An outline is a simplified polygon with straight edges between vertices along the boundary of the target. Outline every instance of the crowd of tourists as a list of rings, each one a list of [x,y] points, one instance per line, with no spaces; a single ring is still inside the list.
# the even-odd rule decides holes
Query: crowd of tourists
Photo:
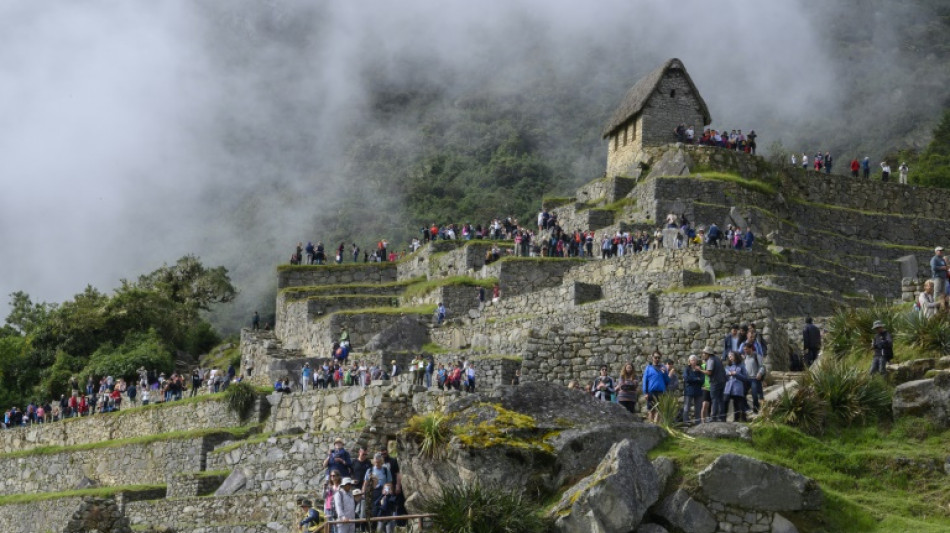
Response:
[[[352,454],[346,449],[343,439],[337,438],[323,460],[323,465],[326,469],[323,487],[312,499],[308,498],[297,500],[303,516],[298,524],[300,528],[314,528],[325,520],[338,522],[331,531],[335,533],[351,533],[374,530],[392,533],[397,526],[402,527],[407,525],[403,517],[408,515],[406,508],[402,477],[397,459],[390,456],[386,446],[381,446],[374,452],[366,446],[361,446]],[[372,526],[367,522],[355,522],[356,520],[393,517],[391,520],[377,520]]]
[[[84,385],[80,386],[78,378],[74,376],[69,381],[70,394],[61,394],[59,400],[33,401],[21,410],[17,405],[4,412],[2,423],[4,429],[30,425],[50,423],[77,417],[84,417],[117,411],[122,408],[177,401],[188,395],[195,396],[204,389],[209,393],[216,393],[225,390],[228,384],[243,381],[244,375],[237,376],[234,365],[230,365],[226,372],[219,369],[195,369],[190,377],[174,372],[167,376],[165,372],[154,372],[142,368],[138,369],[138,378],[133,380],[115,379],[110,375],[97,380],[90,376]]]
[[[587,385],[574,381],[569,382],[568,389],[581,391],[601,400],[617,402],[632,413],[639,413],[641,399],[645,404],[648,420],[657,422],[659,417],[658,403],[663,395],[677,394],[683,396],[683,409],[677,419],[687,424],[726,421],[727,405],[731,403],[734,421],[746,421],[748,413],[758,413],[763,395],[762,383],[767,373],[765,364],[768,356],[768,343],[758,334],[754,323],[743,325],[733,325],[719,348],[708,346],[702,350],[702,356],[690,354],[687,364],[681,369],[677,368],[672,358],[665,358],[658,350],[653,352],[646,367],[639,374],[633,363],[626,363],[615,377],[610,375],[608,366],[602,366],[597,377]]]
[[[812,170],[829,174],[833,173],[834,159],[830,151],[818,151],[811,159],[805,151],[799,156],[792,152],[789,157],[790,166],[796,168],[800,166],[803,170]],[[861,161],[856,156],[851,160],[848,166],[851,176],[855,178],[862,177],[869,180],[872,172],[872,164],[869,156],[865,156]],[[891,179],[892,169],[889,162],[885,160],[873,166],[880,167],[880,181],[887,182]],[[898,180],[900,184],[908,184],[909,167],[906,162],[901,162],[898,168]]]
[[[696,144],[708,146],[714,146],[747,153],[755,154],[757,146],[757,135],[753,129],[747,134],[743,134],[741,129],[728,131],[706,128],[697,139],[696,131],[693,125],[679,124],[673,131],[676,141],[687,144]]]

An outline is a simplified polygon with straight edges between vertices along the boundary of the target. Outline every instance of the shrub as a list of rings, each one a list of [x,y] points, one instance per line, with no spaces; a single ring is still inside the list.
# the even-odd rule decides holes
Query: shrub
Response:
[[[494,487],[488,487],[476,484],[455,486],[442,486],[440,495],[422,501],[420,505],[423,512],[434,514],[435,529],[445,533],[541,533],[551,530],[551,520],[542,516],[540,507],[523,497],[520,493]]]
[[[826,422],[843,427],[870,422],[889,417],[891,413],[891,397],[886,384],[881,378],[873,377],[865,371],[847,363],[829,358],[819,360],[806,374],[800,387],[793,392],[784,392],[776,401],[767,403],[763,408],[762,420],[797,427],[806,433],[815,434],[823,433]]]
[[[930,319],[917,312],[910,312],[905,314],[898,330],[898,338],[907,344],[922,351],[935,352],[942,355],[950,352],[950,320],[945,313],[939,313]]]
[[[682,407],[680,401],[680,395],[676,393],[669,393],[660,395],[654,408],[659,413],[659,424],[665,428],[669,429],[673,427],[676,421],[676,417],[681,411]]]
[[[251,412],[258,397],[257,391],[254,387],[247,383],[243,382],[229,385],[224,393],[229,409],[237,414],[242,421],[247,419]]]
[[[786,388],[776,401],[765,403],[761,413],[761,420],[799,428],[803,432],[811,434],[817,434],[822,432],[827,415],[828,408],[826,403],[807,386],[802,386],[790,393]]]
[[[902,311],[894,307],[878,305],[864,308],[844,308],[837,311],[828,322],[829,334],[825,340],[825,344],[833,355],[839,359],[857,352],[861,352],[869,350],[874,334],[872,326],[875,321],[880,320],[884,322],[889,330],[893,333],[896,328],[901,325],[904,319]]]
[[[408,422],[405,431],[407,434],[415,436],[420,442],[420,454],[425,457],[430,458],[440,458],[451,435],[446,423],[448,417],[438,414],[433,413],[425,415],[417,415],[412,417]]]

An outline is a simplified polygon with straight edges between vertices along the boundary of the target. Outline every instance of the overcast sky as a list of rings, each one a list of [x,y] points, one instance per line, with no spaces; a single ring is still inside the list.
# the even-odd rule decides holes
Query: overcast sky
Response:
[[[813,33],[814,21],[794,2],[629,1],[573,2],[544,0],[463,2],[381,1],[316,3],[219,0],[151,2],[104,1],[2,2],[0,15],[0,295],[24,289],[37,301],[63,301],[90,284],[105,290],[189,252],[231,269],[244,292],[257,298],[270,284],[250,284],[251,279],[271,278],[273,265],[285,260],[308,218],[306,211],[292,201],[305,191],[329,198],[340,181],[359,179],[341,170],[348,129],[358,121],[371,121],[365,79],[411,82],[401,64],[432,65],[432,70],[411,70],[411,76],[438,76],[454,94],[464,94],[470,84],[501,90],[518,89],[524,74],[544,66],[552,78],[567,77],[599,56],[606,68],[628,62],[644,72],[670,57],[682,58],[716,118],[730,117],[727,126],[740,127],[764,112],[793,119],[811,106],[835,99],[833,76],[811,76],[804,84],[802,73],[818,70],[828,61]],[[253,210],[256,222],[242,229],[221,224],[225,212],[237,209]],[[622,87],[601,87],[620,95],[637,79],[628,79]]]

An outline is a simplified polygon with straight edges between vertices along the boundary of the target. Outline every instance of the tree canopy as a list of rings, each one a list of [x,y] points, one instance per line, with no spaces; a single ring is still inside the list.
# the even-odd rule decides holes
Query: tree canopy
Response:
[[[106,376],[134,378],[136,369],[142,366],[155,371],[172,371],[176,357],[202,354],[219,342],[220,338],[202,314],[213,306],[233,300],[237,293],[224,267],[206,268],[196,256],[188,255],[181,258],[173,265],[165,265],[133,282],[122,280],[120,287],[108,295],[91,286],[67,301],[57,304],[34,302],[25,291],[10,294],[10,312],[0,333],[0,404],[6,407],[69,394],[69,379]]]

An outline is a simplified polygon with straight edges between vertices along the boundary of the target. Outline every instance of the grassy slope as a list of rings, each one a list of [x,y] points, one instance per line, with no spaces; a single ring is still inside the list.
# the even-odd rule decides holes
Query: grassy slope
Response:
[[[666,456],[675,460],[687,485],[696,485],[695,475],[721,454],[729,452],[739,453],[791,468],[818,481],[825,493],[825,510],[820,513],[802,513],[794,518],[801,531],[856,532],[950,532],[950,478],[942,470],[950,445],[950,430],[936,431],[927,421],[909,418],[900,420],[890,427],[886,426],[847,429],[818,439],[784,426],[755,426],[751,443],[721,440],[674,438],[668,440],[650,453],[651,457]],[[909,466],[897,458],[905,458],[939,466],[932,471],[918,466]]]

